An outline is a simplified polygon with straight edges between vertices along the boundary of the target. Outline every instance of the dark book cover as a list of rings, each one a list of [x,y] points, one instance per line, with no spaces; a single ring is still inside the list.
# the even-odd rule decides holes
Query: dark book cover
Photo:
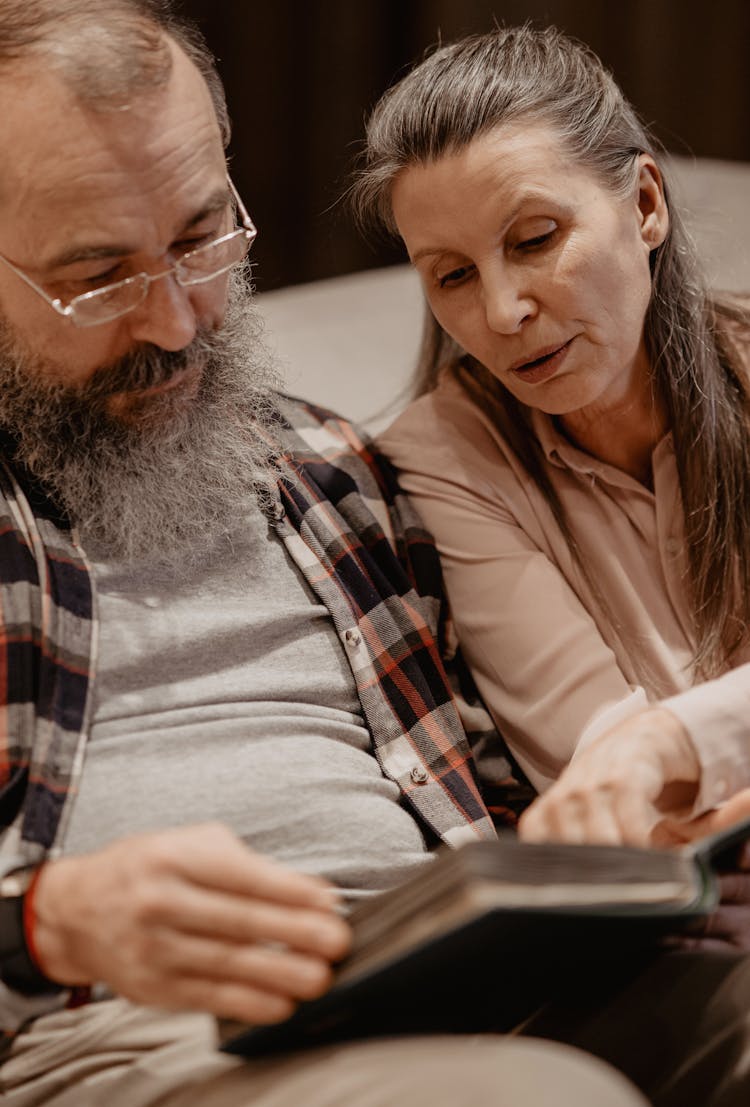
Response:
[[[228,1022],[219,1024],[223,1050],[249,1056],[350,1037],[509,1028],[532,1013],[552,980],[574,982],[577,974],[655,948],[662,936],[685,930],[711,913],[718,903],[718,885],[713,869],[716,859],[750,837],[750,818],[721,833],[679,850],[656,850],[625,847],[523,843],[511,836],[442,851],[412,881],[367,900],[352,911],[353,949],[338,969],[332,988],[321,998],[304,1004],[284,1023],[255,1027]]]

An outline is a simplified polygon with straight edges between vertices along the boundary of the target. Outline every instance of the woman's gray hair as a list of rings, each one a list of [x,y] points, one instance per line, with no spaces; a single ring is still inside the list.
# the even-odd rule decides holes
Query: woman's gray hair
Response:
[[[673,203],[662,147],[639,118],[599,59],[589,48],[554,29],[528,26],[503,28],[438,48],[381,98],[367,125],[366,142],[349,197],[361,227],[379,226],[397,234],[390,197],[396,177],[409,167],[427,164],[454,152],[499,126],[521,122],[542,124],[552,129],[572,159],[595,174],[602,186],[621,196],[635,186],[639,153],[649,152],[661,169],[671,224],[665,242],[651,253],[652,293],[645,322],[645,338],[652,368],[653,389],[668,413],[681,485],[695,629],[697,669],[707,675],[720,670],[739,643],[747,640],[750,612],[750,460],[747,386],[734,335],[750,325],[746,311],[708,295],[697,265],[694,246]],[[592,584],[568,521],[548,478],[524,408],[485,368],[462,352],[428,312],[414,393],[431,391],[442,368],[452,363],[468,391],[493,408],[526,468],[542,488],[585,578]]]
[[[124,105],[135,95],[164,86],[171,72],[172,62],[165,36],[171,37],[197,67],[207,84],[225,147],[229,141],[231,130],[224,91],[213,57],[197,27],[175,11],[170,0],[0,0],[0,73],[18,61],[35,57],[40,58],[59,75],[77,96],[90,107],[106,110]]]
[[[368,121],[365,159],[352,191],[353,208],[363,226],[374,218],[396,233],[391,206],[391,188],[396,175],[407,166],[427,163],[458,149],[502,124],[537,121],[552,126],[574,156],[597,171],[608,186],[618,189],[629,185],[633,153],[646,148],[645,130],[608,72],[591,50],[550,28],[539,32],[526,25],[470,38],[439,48],[383,96]]]

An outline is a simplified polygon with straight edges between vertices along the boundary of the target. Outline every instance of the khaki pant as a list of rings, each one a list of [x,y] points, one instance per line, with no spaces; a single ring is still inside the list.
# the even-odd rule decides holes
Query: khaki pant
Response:
[[[3,1107],[305,1107],[644,1107],[647,1102],[617,1071],[579,1051],[550,1042],[489,1035],[409,1038],[339,1045],[246,1063],[215,1051],[213,1021],[206,1016],[172,1014],[141,1008],[117,999],[43,1017],[17,1039],[10,1057],[0,1069]]]
[[[679,952],[613,960],[584,976],[561,955],[559,980],[529,981],[527,1000],[544,991],[544,999],[517,1035],[478,1034],[366,1041],[244,1062],[215,1051],[213,1023],[207,1016],[171,1014],[138,1007],[118,999],[39,1018],[17,1039],[0,1073],[0,1100],[4,1107],[346,1107],[598,1107],[728,1107],[750,1106],[750,956],[733,953]],[[486,1016],[474,1025],[493,1026],[508,1005],[503,1002],[503,980],[466,979],[474,1006],[482,995],[487,1001]]]

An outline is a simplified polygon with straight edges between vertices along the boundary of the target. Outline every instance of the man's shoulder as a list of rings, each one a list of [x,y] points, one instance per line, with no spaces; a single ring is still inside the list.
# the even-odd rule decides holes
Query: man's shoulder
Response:
[[[395,470],[366,433],[336,413],[304,400],[278,394],[278,446],[288,508],[298,529],[305,520],[323,545],[338,549],[365,546],[376,560],[381,559],[387,575],[394,555],[406,572],[406,577],[422,596],[442,597],[441,575],[434,543],[413,506],[399,485]],[[321,505],[332,506],[336,511],[320,510]]]
[[[301,444],[308,441],[313,446],[322,448],[347,445],[356,450],[361,446],[371,444],[366,432],[344,416],[337,412],[302,398],[278,391],[275,396],[279,416],[280,428],[285,441],[287,434],[291,443],[296,444],[297,437]]]
[[[326,489],[340,486],[344,473],[366,495],[376,494],[391,502],[399,493],[395,471],[365,430],[338,413],[300,398],[280,393],[277,396],[278,423],[277,434],[280,453],[298,469],[315,473]]]

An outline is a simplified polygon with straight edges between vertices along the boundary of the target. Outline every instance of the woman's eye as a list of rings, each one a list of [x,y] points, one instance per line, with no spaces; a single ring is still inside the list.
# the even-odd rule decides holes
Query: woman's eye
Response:
[[[518,244],[517,248],[521,250],[533,250],[542,246],[551,238],[554,232],[551,230],[539,235],[524,240]]]
[[[438,283],[441,288],[454,287],[464,282],[474,271],[474,266],[468,265],[459,267],[441,276],[438,276]]]

